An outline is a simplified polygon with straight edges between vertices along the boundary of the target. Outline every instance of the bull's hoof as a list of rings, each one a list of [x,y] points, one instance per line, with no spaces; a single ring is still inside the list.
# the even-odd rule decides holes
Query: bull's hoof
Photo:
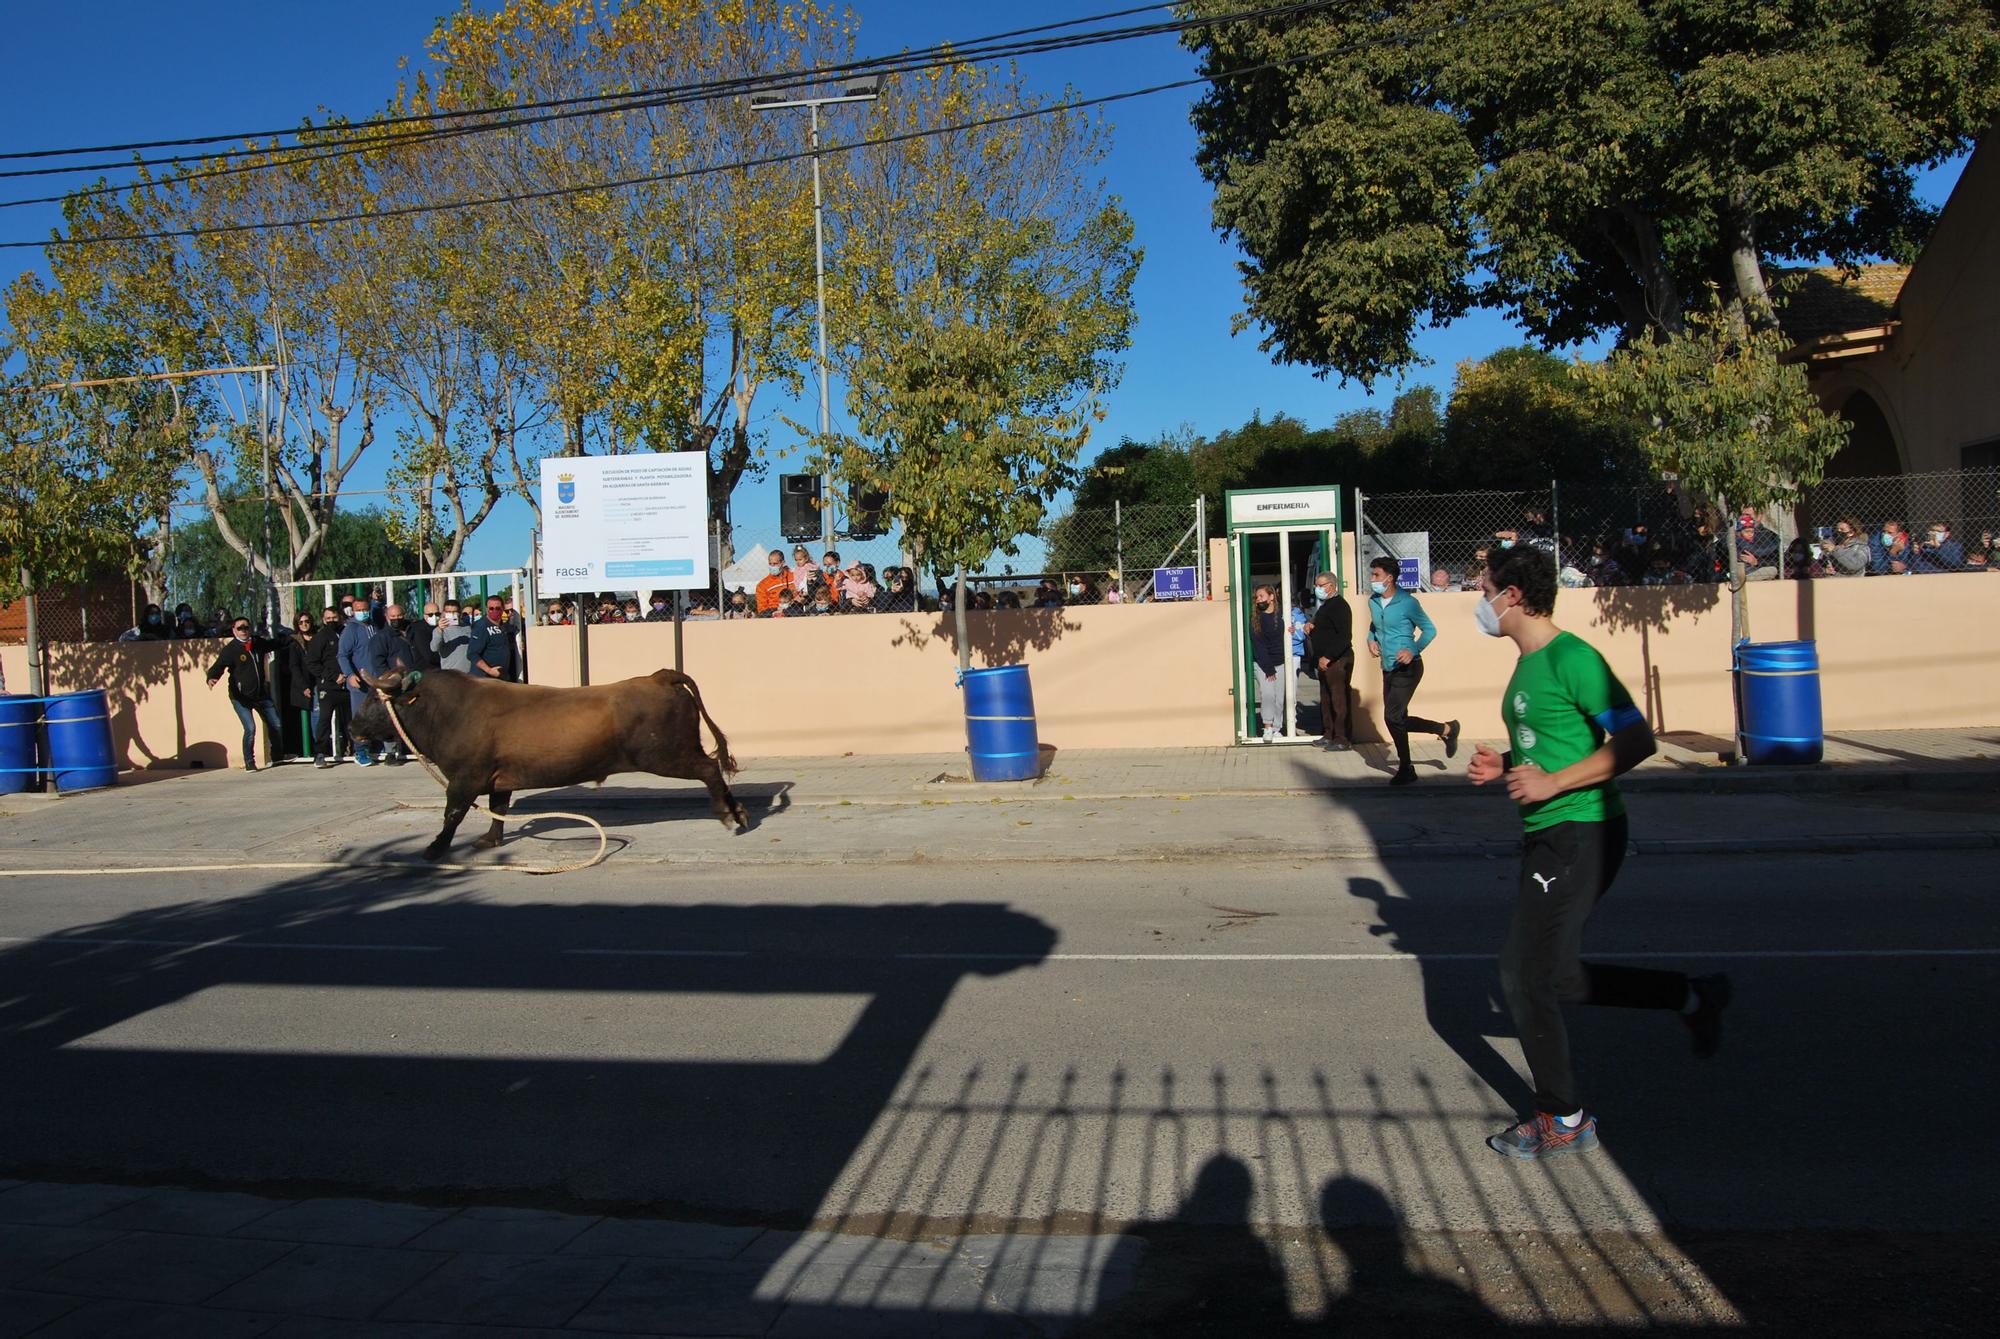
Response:
[[[440,842],[435,842],[423,849],[423,859],[432,862],[437,862],[445,855],[448,849],[448,843]]]
[[[478,838],[474,843],[474,848],[484,850],[497,848],[501,843],[501,838],[499,834],[489,833]]]

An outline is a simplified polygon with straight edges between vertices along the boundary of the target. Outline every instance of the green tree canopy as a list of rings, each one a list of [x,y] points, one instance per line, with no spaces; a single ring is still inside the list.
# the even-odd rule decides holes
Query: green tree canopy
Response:
[[[239,614],[257,610],[265,589],[255,570],[247,565],[211,516],[173,527],[164,574],[165,588],[154,597],[170,609],[179,602],[190,603],[203,619],[218,606]],[[390,518],[377,508],[333,512],[321,539],[314,579],[335,581],[416,572],[420,564],[416,551],[393,538]],[[237,534],[261,534],[262,503],[254,499],[224,503],[230,525]],[[273,527],[274,560],[288,561],[286,531]],[[297,609],[317,613],[319,597],[309,594],[297,601]]]
[[[1989,0],[1564,0],[1546,5],[1467,8],[1455,0],[1339,1],[1320,11],[1189,31],[1208,76],[1280,61],[1278,67],[1217,81],[1196,108],[1200,170],[1215,187],[1214,223],[1244,249],[1245,324],[1259,325],[1275,358],[1367,382],[1418,361],[1417,332],[1479,306],[1501,310],[1547,344],[1574,343],[1604,331],[1678,333],[1688,307],[1714,285],[1737,321],[1768,312],[1762,266],[1774,260],[1910,258],[1928,233],[1933,213],[1914,197],[1913,173],[1967,147],[2000,110],[2000,28]],[[1197,13],[1235,9],[1230,0],[1193,0]]]

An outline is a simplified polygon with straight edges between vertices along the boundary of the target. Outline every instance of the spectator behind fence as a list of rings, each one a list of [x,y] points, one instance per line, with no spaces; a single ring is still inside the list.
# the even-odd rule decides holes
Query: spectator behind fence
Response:
[[[471,672],[470,642],[471,631],[458,603],[448,599],[442,607],[435,642],[440,668],[461,672]]]
[[[883,613],[918,613],[918,604],[913,576],[906,567],[889,568],[887,589],[880,596],[877,606]]]
[[[1044,578],[1039,581],[1034,595],[1033,604],[1035,608],[1053,608],[1062,607],[1064,600],[1063,593],[1052,579]]]
[[[229,637],[235,620],[232,613],[222,608],[217,608],[211,620],[206,626],[204,635],[212,637]]]
[[[726,611],[723,616],[727,619],[743,619],[755,617],[754,605],[748,593],[740,587],[729,592]]]
[[[1446,568],[1441,566],[1434,569],[1432,573],[1430,589],[1433,593],[1441,593],[1450,592],[1456,589]]]
[[[1120,572],[1116,569],[1109,569],[1106,573],[1106,584],[1104,594],[1104,602],[1108,604],[1123,604],[1126,599]]]
[[[876,599],[881,590],[873,572],[868,564],[857,561],[848,568],[841,586],[840,605],[842,612],[855,613],[874,612]]]
[[[159,604],[145,604],[137,624],[119,635],[118,641],[123,642],[167,640],[174,634]]]
[[[243,769],[255,772],[256,721],[262,720],[265,725],[269,759],[273,765],[287,760],[283,751],[282,732],[263,662],[264,655],[282,649],[278,642],[253,635],[248,619],[236,619],[229,624],[230,639],[207,672],[207,683],[211,691],[225,674],[229,679],[229,699],[243,728]]]
[[[1870,547],[1857,518],[1842,517],[1832,528],[1831,542],[1826,553],[1829,573],[1836,576],[1853,577],[1867,575],[1871,565]]]
[[[821,567],[811,559],[809,550],[803,544],[794,546],[792,553],[791,579],[803,598],[809,596],[812,582],[823,573]]]
[[[173,635],[178,639],[198,639],[204,636],[204,630],[189,605],[182,603],[176,607]]]
[[[635,597],[625,602],[622,613],[623,621],[627,623],[638,623],[644,621],[639,602]],[[665,609],[664,603],[661,609],[664,615]],[[670,620],[671,616],[666,614],[667,619]]]
[[[827,549],[822,556],[820,572],[829,585],[831,597],[836,604],[840,599],[844,568],[840,555],[836,550]]]
[[[995,599],[995,608],[999,610],[1020,610],[1022,606],[1019,592],[1011,588],[1001,591]]]
[[[1784,562],[1784,578],[1788,580],[1810,580],[1827,574],[1820,559],[1814,555],[1813,547],[1801,536],[1792,540],[1786,547]]]
[[[768,574],[756,585],[756,614],[762,618],[778,614],[784,602],[785,591],[790,590],[794,596],[802,594],[793,583],[792,574],[786,566],[782,552],[773,548],[767,556]]]
[[[1775,532],[1760,523],[1754,511],[1744,511],[1738,518],[1736,542],[1745,580],[1778,580],[1782,574],[1779,539]]]
[[[1908,534],[1902,520],[1892,518],[1885,521],[1873,545],[1872,571],[1878,575],[1890,574],[1899,575],[1910,571],[1913,554]]]
[[[563,626],[566,622],[562,601],[553,599],[546,602],[543,618],[544,626]]]
[[[1965,567],[1963,547],[1953,535],[1947,522],[1933,521],[1924,539],[1913,544],[1915,555],[1912,570],[1918,573],[1958,572]]]
[[[672,622],[673,615],[669,600],[665,593],[656,591],[649,596],[649,607],[643,621],[650,622]]]
[[[311,681],[314,701],[313,735],[311,749],[315,767],[324,768],[334,766],[337,759],[348,754],[351,748],[350,724],[351,706],[338,661],[338,645],[345,626],[338,608],[330,606],[324,609],[304,654],[305,667]],[[337,724],[339,735],[337,747],[332,736]]]

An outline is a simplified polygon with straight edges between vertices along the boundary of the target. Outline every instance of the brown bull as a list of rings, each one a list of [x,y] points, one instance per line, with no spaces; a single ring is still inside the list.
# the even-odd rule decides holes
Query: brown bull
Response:
[[[445,775],[447,790],[443,828],[424,852],[427,859],[440,859],[472,803],[484,792],[495,817],[479,848],[497,846],[513,791],[600,782],[617,772],[641,772],[699,780],[707,786],[714,814],[735,832],[747,829],[748,819],[724,778],[737,770],[724,736],[706,710],[695,683],[684,674],[669,669],[607,685],[563,688],[511,683],[440,669],[395,671],[368,680],[373,690],[351,722],[357,739],[390,741],[399,737],[384,704],[391,701],[409,741]],[[717,744],[712,757],[702,749],[700,726],[705,721]]]

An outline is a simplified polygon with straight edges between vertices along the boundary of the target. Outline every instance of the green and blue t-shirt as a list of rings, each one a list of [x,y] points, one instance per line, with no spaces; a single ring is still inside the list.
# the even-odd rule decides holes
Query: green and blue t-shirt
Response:
[[[1501,714],[1507,728],[1512,765],[1531,763],[1545,772],[1554,773],[1595,753],[1606,737],[1645,719],[1600,652],[1569,632],[1559,632],[1547,645],[1520,658],[1507,687]],[[1564,793],[1542,802],[1520,806],[1524,829],[1534,831],[1567,821],[1603,821],[1626,812],[1614,780],[1599,785]]]

